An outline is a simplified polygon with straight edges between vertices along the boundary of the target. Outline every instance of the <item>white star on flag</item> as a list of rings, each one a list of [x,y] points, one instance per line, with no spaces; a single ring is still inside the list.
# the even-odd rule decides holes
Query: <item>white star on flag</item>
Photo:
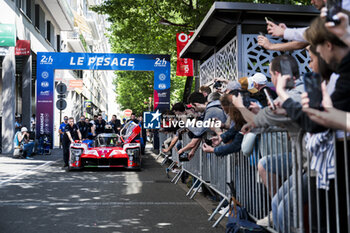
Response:
[[[160,114],[158,109],[155,113],[152,113],[153,118],[152,118],[151,122],[152,122],[160,116],[161,116],[161,112]]]

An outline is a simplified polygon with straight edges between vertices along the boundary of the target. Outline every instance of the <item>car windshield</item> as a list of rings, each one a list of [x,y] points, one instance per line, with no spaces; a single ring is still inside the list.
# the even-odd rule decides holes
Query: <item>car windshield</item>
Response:
[[[107,135],[99,135],[96,139],[96,144],[94,144],[98,147],[114,147],[119,145],[119,139],[117,135],[105,136]]]

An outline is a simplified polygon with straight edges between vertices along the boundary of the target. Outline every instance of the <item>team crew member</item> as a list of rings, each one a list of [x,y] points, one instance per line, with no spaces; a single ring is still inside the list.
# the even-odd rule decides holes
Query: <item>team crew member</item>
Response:
[[[64,122],[61,123],[59,129],[60,140],[60,144],[64,143],[63,142],[64,131],[65,127],[68,123],[68,116],[64,116]]]
[[[65,132],[63,138],[63,153],[64,167],[66,167],[68,166],[69,158],[69,154],[70,144],[75,142],[73,141],[76,140],[82,140],[82,136],[77,125],[75,124],[74,123],[74,119],[75,118],[71,117],[68,119],[68,123],[65,128]]]
[[[106,122],[103,118],[102,120],[102,116],[100,115],[98,115],[98,117],[96,121],[95,122],[95,130],[96,136],[99,134],[104,133],[105,128],[106,124]]]
[[[132,121],[136,123],[137,125],[139,122],[136,117],[135,113],[132,113],[130,119],[126,122]]]
[[[88,124],[86,124],[85,119],[85,118],[86,117],[82,116],[81,115],[80,120],[81,121],[77,122],[77,125],[81,134],[83,139],[87,139],[88,137]]]
[[[117,116],[115,115],[113,115],[111,121],[109,123],[112,127],[115,133],[119,133],[119,132],[121,128],[121,122],[118,118],[117,120]]]

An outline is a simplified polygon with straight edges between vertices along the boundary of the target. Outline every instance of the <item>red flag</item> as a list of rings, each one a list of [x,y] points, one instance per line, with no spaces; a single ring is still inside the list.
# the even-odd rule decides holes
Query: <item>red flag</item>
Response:
[[[182,50],[186,45],[190,39],[193,34],[193,32],[192,32],[188,35],[184,33],[178,33],[176,34],[177,50],[177,68],[176,75],[179,76],[193,76],[193,60],[191,59],[185,58],[181,58],[179,57]]]

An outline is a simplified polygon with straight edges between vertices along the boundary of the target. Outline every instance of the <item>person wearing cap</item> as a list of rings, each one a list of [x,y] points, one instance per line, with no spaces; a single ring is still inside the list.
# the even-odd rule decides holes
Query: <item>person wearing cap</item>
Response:
[[[22,127],[20,131],[15,134],[14,141],[14,147],[17,148],[23,147],[23,152],[26,159],[32,159],[30,156],[32,155],[34,147],[34,142],[30,142],[29,139],[29,135],[28,130],[26,127]]]
[[[255,113],[256,113],[264,106],[260,103],[261,102],[254,97],[252,96],[256,89],[250,89],[248,90],[249,83],[248,82],[248,77],[243,77],[239,79],[238,82],[241,86],[241,89],[235,90],[229,92],[230,94],[234,94],[236,97],[236,94],[232,92],[239,91],[241,95],[244,98],[248,98],[243,102],[247,102],[247,108]]]
[[[278,97],[275,91],[274,91],[270,88],[267,85],[267,79],[265,75],[261,73],[256,73],[252,76],[247,78],[248,86],[247,88],[249,92],[253,93],[252,97],[258,100],[261,104],[264,107],[268,106],[267,96],[266,95],[264,91],[265,88],[273,100],[277,98]]]
[[[241,84],[237,81],[236,80],[232,81],[229,81],[226,86],[226,89],[224,91],[225,94],[230,94],[228,93],[234,90],[241,90],[242,88]]]

